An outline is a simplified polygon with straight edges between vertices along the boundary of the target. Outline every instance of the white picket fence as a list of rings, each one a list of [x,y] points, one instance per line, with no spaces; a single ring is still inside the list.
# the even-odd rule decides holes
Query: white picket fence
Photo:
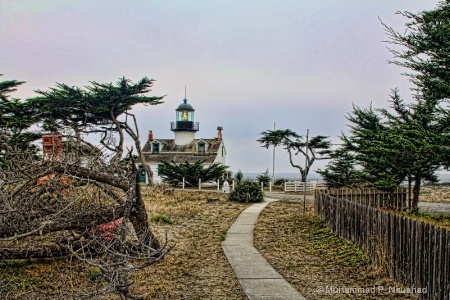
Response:
[[[317,182],[315,181],[304,182],[298,181],[291,181],[289,182],[285,182],[284,191],[287,192],[302,192],[306,190],[307,192],[312,191],[314,191],[316,188]]]

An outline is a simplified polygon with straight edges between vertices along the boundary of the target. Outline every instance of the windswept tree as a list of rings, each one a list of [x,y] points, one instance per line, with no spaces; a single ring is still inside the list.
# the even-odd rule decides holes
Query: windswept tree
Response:
[[[409,104],[405,104],[398,94],[398,90],[394,90],[391,96],[391,109],[379,109],[375,110],[371,107],[364,109],[354,106],[353,112],[347,117],[351,124],[350,136],[343,136],[345,148],[353,154],[355,159],[362,168],[363,173],[367,182],[380,189],[391,191],[401,184],[406,179],[414,184],[412,192],[413,196],[411,207],[414,211],[417,207],[422,181],[437,182],[435,173],[439,168],[447,163],[450,157],[450,137],[447,133],[447,127],[443,126],[438,111],[443,108],[435,104],[430,104],[425,101],[419,101]]]
[[[449,53],[450,33],[448,20],[450,19],[450,1],[441,1],[435,9],[418,13],[397,12],[408,19],[406,30],[400,33],[382,22],[389,40],[387,42],[395,46],[389,50],[395,56],[391,63],[407,68],[410,72],[404,73],[415,85],[413,97],[415,102],[407,104],[402,100],[397,89],[393,90],[390,101],[392,110],[380,109],[374,111],[370,108],[366,110],[355,107],[353,113],[348,118],[351,123],[351,135],[343,138],[348,149],[355,152],[356,158],[361,164],[370,181],[379,187],[390,190],[406,178],[410,184],[414,181],[412,209],[416,209],[422,180],[436,181],[435,171],[441,166],[448,167],[449,155],[448,151],[449,147],[450,117],[448,106],[450,95],[450,58]]]
[[[146,95],[151,90],[154,80],[145,77],[136,83],[132,83],[130,79],[120,78],[116,84],[92,82],[90,86],[81,87],[73,87],[59,83],[53,88],[44,91],[40,90],[35,91],[41,96],[27,100],[31,105],[38,109],[38,116],[45,131],[60,132],[66,129],[76,138],[77,144],[81,148],[82,134],[99,133],[102,137],[100,141],[101,145],[113,153],[110,163],[118,163],[123,157],[126,134],[133,140],[140,160],[148,175],[150,185],[153,185],[153,174],[141,151],[140,136],[135,115],[131,112],[132,108],[139,104],[144,105],[156,105],[162,103],[163,97],[150,96]],[[86,141],[82,141],[85,146]]]
[[[331,143],[327,136],[318,135],[309,139],[307,144],[301,139],[304,137],[289,129],[283,130],[265,131],[261,133],[262,137],[257,140],[264,147],[268,148],[271,146],[282,146],[288,153],[291,166],[299,169],[302,181],[305,182],[311,167],[315,160],[326,159],[328,154],[330,153]],[[294,163],[294,156],[299,154],[302,154],[306,159],[306,166],[299,163]],[[308,149],[306,151],[306,144]]]

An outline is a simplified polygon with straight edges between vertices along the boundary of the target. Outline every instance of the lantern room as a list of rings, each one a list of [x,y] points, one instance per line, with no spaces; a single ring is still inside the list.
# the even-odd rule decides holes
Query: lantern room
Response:
[[[194,113],[195,109],[189,104],[188,105],[187,100],[185,97],[182,104],[180,104],[176,110],[176,122],[172,122],[171,126],[171,130],[174,131],[198,131],[199,129],[198,122],[194,122]]]

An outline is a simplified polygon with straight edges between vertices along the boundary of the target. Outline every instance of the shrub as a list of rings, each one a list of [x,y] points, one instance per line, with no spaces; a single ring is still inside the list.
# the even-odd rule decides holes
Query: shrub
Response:
[[[255,182],[247,181],[243,181],[237,185],[235,189],[230,192],[229,197],[229,201],[244,202],[264,202],[264,194],[259,184]]]
[[[274,185],[278,186],[282,186],[284,187],[285,182],[288,182],[289,180],[284,178],[280,178],[280,179],[275,180]]]

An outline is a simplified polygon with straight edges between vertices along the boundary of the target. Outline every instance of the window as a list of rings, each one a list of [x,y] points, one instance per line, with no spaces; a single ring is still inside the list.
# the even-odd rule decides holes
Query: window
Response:
[[[197,150],[199,155],[206,155],[206,147],[205,143],[201,142],[200,141],[197,145]]]
[[[152,146],[152,153],[155,154],[159,154],[160,150],[160,144],[158,143],[153,143]]]

